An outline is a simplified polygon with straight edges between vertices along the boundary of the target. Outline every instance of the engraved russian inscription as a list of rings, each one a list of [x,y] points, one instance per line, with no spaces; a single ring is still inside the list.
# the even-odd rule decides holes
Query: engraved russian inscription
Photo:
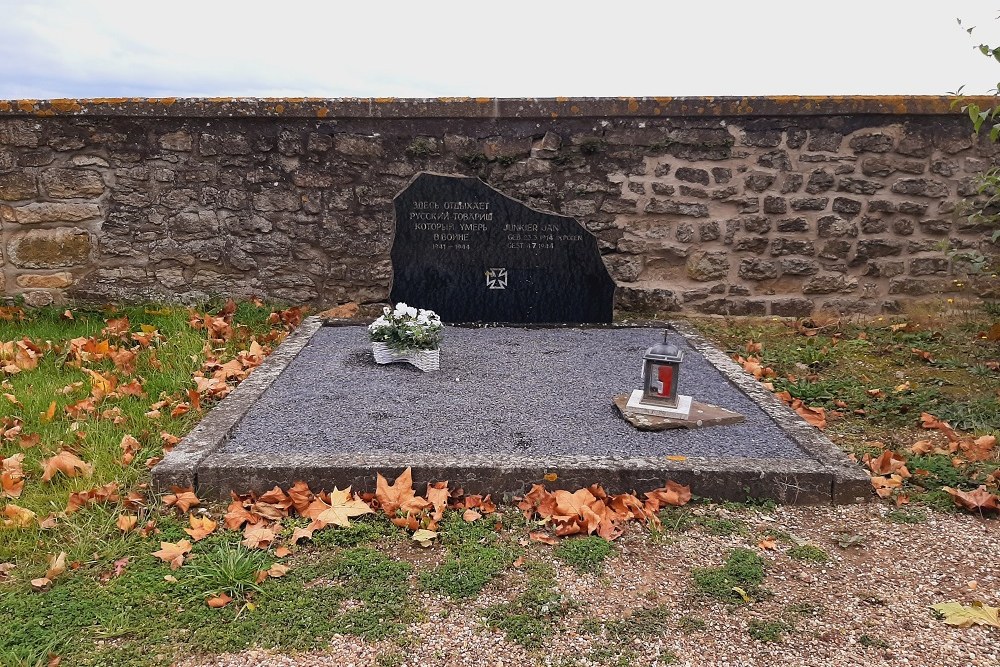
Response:
[[[392,247],[393,279],[390,299],[433,309],[449,322],[573,323],[611,322],[614,285],[601,259],[595,238],[573,218],[537,211],[501,193],[477,178],[421,173],[395,199],[395,234]]]

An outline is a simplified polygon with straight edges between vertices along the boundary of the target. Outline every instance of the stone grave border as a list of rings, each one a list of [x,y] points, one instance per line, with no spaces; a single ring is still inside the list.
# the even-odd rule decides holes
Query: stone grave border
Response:
[[[244,415],[324,325],[359,324],[354,321],[325,323],[317,317],[307,318],[250,376],[212,410],[152,471],[154,488],[164,493],[174,486],[195,486],[202,497],[225,498],[231,490],[261,492],[303,479],[314,489],[351,486],[360,491],[373,491],[376,472],[390,479],[411,466],[416,486],[432,481],[447,480],[460,484],[468,493],[493,493],[495,497],[523,494],[535,483],[572,490],[599,482],[608,492],[646,491],[663,485],[666,479],[689,485],[697,496],[718,500],[766,499],[788,504],[842,504],[864,502],[872,497],[869,476],[820,431],[807,423],[684,321],[644,321],[599,325],[612,328],[669,327],[682,336],[726,378],[763,410],[812,459],[792,458],[689,457],[679,462],[657,457],[550,456],[545,458],[512,456],[379,454],[236,454],[219,452]]]

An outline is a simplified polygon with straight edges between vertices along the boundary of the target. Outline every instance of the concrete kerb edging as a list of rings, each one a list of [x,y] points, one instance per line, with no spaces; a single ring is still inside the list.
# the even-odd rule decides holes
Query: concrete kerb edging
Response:
[[[697,495],[717,500],[768,499],[787,504],[830,504],[831,475],[827,467],[814,461],[795,459],[710,459],[690,458],[682,462],[657,457],[625,458],[578,456],[554,456],[546,458],[418,455],[364,455],[354,454],[298,455],[263,461],[251,454],[214,454],[201,465],[198,472],[199,493],[223,497],[233,488],[260,492],[298,480],[306,481],[312,488],[352,487],[358,491],[374,491],[376,472],[392,479],[408,467],[412,468],[416,487],[431,481],[449,480],[471,493],[492,493],[495,497],[521,495],[537,482],[550,488],[573,490],[599,483],[610,493],[649,491],[662,486],[667,479],[691,486]]]
[[[764,388],[756,378],[746,372],[724,353],[707,340],[689,322],[673,321],[668,326],[679,333],[725,377],[747,395],[767,414],[775,421],[794,442],[826,467],[832,474],[831,500],[834,504],[863,502],[871,498],[871,482],[864,470],[848,459],[841,449],[819,430],[806,422],[789,407]]]
[[[152,479],[154,490],[164,492],[172,486],[192,487],[197,484],[197,474],[199,465],[223,444],[250,408],[308,343],[312,337],[324,324],[318,317],[308,317],[281,343],[275,351],[224,399],[208,413],[190,433],[152,469]]]

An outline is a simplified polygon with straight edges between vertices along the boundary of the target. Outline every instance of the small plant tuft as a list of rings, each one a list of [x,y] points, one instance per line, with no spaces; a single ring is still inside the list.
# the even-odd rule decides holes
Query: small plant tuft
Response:
[[[828,554],[821,548],[811,544],[802,544],[790,548],[787,553],[789,557],[797,560],[816,563],[823,563],[829,560]]]
[[[613,554],[615,550],[612,544],[602,538],[595,536],[589,536],[581,538],[569,539],[562,542],[553,549],[553,554],[574,567],[579,572],[599,573],[603,569],[604,561]]]
[[[754,619],[748,622],[748,633],[750,637],[758,641],[767,642],[778,642],[783,637],[781,636],[791,628],[788,625],[780,621],[762,621]]]
[[[760,587],[765,574],[763,559],[751,550],[744,548],[737,548],[732,551],[723,566],[712,568],[696,568],[691,572],[696,588],[705,594],[723,601],[735,604],[743,604],[762,598],[766,592]]]
[[[260,593],[262,589],[257,582],[258,573],[270,567],[270,559],[265,552],[247,549],[238,544],[233,544],[224,542],[217,547],[215,551],[192,561],[189,566],[192,573],[188,580],[202,598],[226,594],[237,600],[244,600],[253,593]]]

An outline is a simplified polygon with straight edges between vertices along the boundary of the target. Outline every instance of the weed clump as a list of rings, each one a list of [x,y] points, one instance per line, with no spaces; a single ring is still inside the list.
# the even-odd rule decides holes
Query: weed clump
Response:
[[[750,620],[748,628],[748,633],[750,637],[758,641],[767,642],[777,642],[781,640],[782,635],[790,629],[788,625],[780,621],[770,621]]]
[[[763,559],[754,552],[744,548],[737,548],[732,551],[723,566],[712,568],[696,568],[692,573],[694,584],[699,591],[714,598],[734,604],[744,604],[763,597],[765,592],[761,585],[765,575]]]
[[[823,563],[829,561],[829,556],[822,548],[809,544],[793,546],[787,553],[789,557],[797,560],[816,563]]]
[[[554,570],[549,566],[538,564],[527,566],[529,578],[526,590],[509,603],[494,605],[484,611],[484,618],[489,627],[502,630],[509,640],[528,648],[536,648],[542,645],[543,640],[554,632],[555,624],[565,615],[570,603],[556,590]]]
[[[570,539],[562,542],[554,548],[553,554],[574,567],[579,573],[598,573],[603,569],[604,561],[614,553],[615,549],[607,540],[594,536],[590,536],[582,538]]]

